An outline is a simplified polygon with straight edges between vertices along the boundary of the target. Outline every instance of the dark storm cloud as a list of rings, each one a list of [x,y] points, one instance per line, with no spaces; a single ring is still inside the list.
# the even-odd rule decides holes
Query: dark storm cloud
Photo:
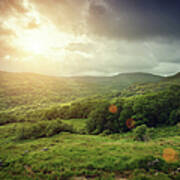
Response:
[[[169,1],[163,0],[104,0],[102,5],[99,1],[92,1],[90,5],[88,23],[90,28],[92,32],[100,36],[103,36],[111,38],[115,38],[131,40],[155,38],[161,37],[180,38],[180,25],[179,21],[180,17],[180,1],[178,0]]]
[[[169,63],[180,64],[180,56],[178,59],[178,57],[174,59],[170,58],[172,59],[169,58],[165,59],[167,58],[161,59],[158,61],[160,62]]]
[[[0,69],[12,71],[29,71],[57,75],[85,75],[109,75],[120,72],[133,72],[137,71],[150,72],[157,74],[171,74],[180,71],[180,25],[179,21],[180,17],[180,2],[177,0],[94,0],[27,0],[26,6],[23,0],[0,0]],[[21,48],[12,43],[18,41],[18,35],[21,31],[34,32],[42,27],[48,27],[48,23],[58,31],[60,35],[64,33],[71,39],[64,48],[56,46],[56,41],[50,52],[48,58],[42,55],[33,59],[32,54],[26,52]],[[57,41],[61,41],[57,35]],[[61,56],[61,52],[65,54]]]
[[[55,23],[58,28],[62,31],[71,32],[78,34],[84,34],[101,36],[114,39],[137,40],[166,37],[169,38],[180,38],[180,25],[179,21],[180,17],[180,4],[179,0],[168,1],[164,0],[44,0],[42,4],[41,0],[32,0],[39,12],[43,14]]]

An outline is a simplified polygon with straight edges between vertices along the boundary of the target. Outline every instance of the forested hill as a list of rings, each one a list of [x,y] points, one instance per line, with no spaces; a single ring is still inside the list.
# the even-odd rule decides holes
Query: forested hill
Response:
[[[162,81],[160,80],[165,79],[163,77],[147,73],[143,73],[137,72],[139,73],[124,73],[109,77],[95,77],[89,76],[77,77],[73,77],[71,78],[79,82],[87,82],[91,84],[96,84],[96,86],[100,86],[104,88],[110,88],[107,90],[121,90],[128,87],[129,86],[135,83],[142,83],[157,82]]]
[[[100,94],[101,95],[115,91],[120,91],[125,88],[126,88],[135,83],[140,83],[157,82],[163,79],[162,77],[153,75],[152,74],[138,73],[120,74],[115,76],[109,77],[90,77],[86,76],[82,77],[59,77],[49,76],[31,73],[20,73],[4,72],[0,71],[0,108],[6,108],[10,106],[12,107],[20,105],[37,104],[45,104],[62,103],[71,101],[81,97],[96,95]]]
[[[164,78],[164,81],[173,81],[180,82],[180,72],[176,74],[175,75]]]
[[[157,82],[143,83],[133,84],[129,86],[129,87],[122,90],[121,92],[121,96],[132,96],[142,94],[146,94],[151,92],[155,92],[167,89],[169,87],[172,85],[180,85],[180,73],[178,73],[172,76],[162,78],[161,80]]]

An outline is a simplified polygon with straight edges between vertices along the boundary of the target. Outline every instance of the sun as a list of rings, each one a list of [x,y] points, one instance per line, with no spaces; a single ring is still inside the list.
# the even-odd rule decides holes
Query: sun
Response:
[[[42,54],[46,53],[46,52],[50,47],[51,44],[50,41],[48,34],[47,36],[48,32],[44,32],[43,30],[37,29],[35,30],[33,30],[27,31],[21,34],[16,41],[16,44],[25,51],[34,54]]]
[[[24,16],[19,18],[14,17],[10,19],[6,22],[6,26],[10,29],[11,29],[15,32],[16,36],[12,37],[10,41],[11,41],[12,47],[15,47],[17,50],[17,58],[20,58],[21,60],[25,60],[29,57],[34,57],[30,60],[34,61],[38,58],[33,58],[36,57],[47,58],[52,60],[55,61],[62,61],[66,58],[69,51],[67,50],[67,46],[72,43],[75,42],[84,42],[83,38],[78,37],[72,33],[67,32],[63,29],[62,29],[58,26],[45,17],[40,15],[33,7],[26,15],[24,18]],[[30,26],[31,22],[35,22],[35,26]]]
[[[28,54],[35,55],[42,55],[48,57],[51,55],[60,54],[61,51],[65,50],[66,46],[75,39],[72,37],[65,33],[58,31],[57,30],[57,29],[52,27],[49,25],[46,26],[38,27],[39,28],[28,30],[22,30],[17,33],[19,34],[17,38],[17,39],[14,40],[14,45],[16,46],[23,51],[27,52]]]
[[[31,42],[29,44],[29,42],[25,45],[25,49],[27,49],[27,50],[32,52],[36,54],[40,54],[44,52],[45,50],[45,48],[41,43],[33,41]]]
[[[23,38],[19,40],[21,45],[24,50],[30,52],[34,54],[41,54],[46,52],[50,47],[49,40],[45,34],[38,31],[33,31],[29,32],[26,36],[22,37]]]

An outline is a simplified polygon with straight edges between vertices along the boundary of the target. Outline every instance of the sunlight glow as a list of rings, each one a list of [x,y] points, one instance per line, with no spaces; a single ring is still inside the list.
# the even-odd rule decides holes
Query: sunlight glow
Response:
[[[66,32],[56,25],[47,18],[38,12],[34,6],[30,4],[28,0],[24,0],[24,5],[29,11],[23,16],[17,16],[19,17],[14,16],[9,18],[3,23],[4,27],[13,31],[15,35],[8,39],[13,47],[16,47],[17,51],[13,52],[15,54],[13,58],[21,59],[21,61],[33,61],[43,59],[48,59],[48,61],[65,61],[68,55],[66,54],[71,54],[71,58],[77,59],[77,56],[89,58],[89,54],[85,53],[81,51],[69,51],[67,48],[69,44],[74,43],[87,43],[87,37],[83,36],[76,36],[75,34]],[[9,59],[7,55],[6,59]]]
[[[24,29],[20,30],[17,31],[18,36],[15,40],[14,38],[13,44],[17,46],[23,50],[33,55],[40,55],[49,56],[52,54],[54,54],[54,51],[63,51],[68,44],[74,40],[75,39],[71,36],[57,30],[55,27],[51,26],[51,24],[45,24],[35,29],[25,30]],[[61,53],[55,53],[59,55]]]
[[[170,162],[174,162],[178,161],[178,154],[174,149],[170,148],[165,148],[167,149],[164,149],[163,153],[163,157],[165,161]]]
[[[43,34],[39,31],[35,31],[33,30],[31,31],[27,33],[26,32],[24,36],[20,36],[17,43],[26,51],[27,51],[37,54],[46,53],[44,52],[50,48],[50,46],[48,36],[47,38],[43,32]]]
[[[109,112],[113,113],[113,114],[117,113],[118,109],[116,105],[111,105],[109,108]]]

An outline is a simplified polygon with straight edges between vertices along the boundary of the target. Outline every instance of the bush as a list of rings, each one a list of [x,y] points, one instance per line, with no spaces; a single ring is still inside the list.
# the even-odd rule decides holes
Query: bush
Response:
[[[147,133],[147,127],[144,123],[144,125],[139,126],[134,129],[134,140],[141,141],[147,141],[148,140]]]
[[[130,118],[132,117],[134,113],[133,114],[133,109],[134,99],[126,99],[124,102],[123,107],[122,105],[122,110],[119,117],[120,131],[126,132],[130,130],[129,128],[128,128],[126,123],[128,119],[132,119]]]
[[[145,95],[140,95],[124,99],[124,102],[122,106],[122,110],[120,114],[119,120],[120,126],[120,131],[121,131],[125,132],[130,130],[126,125],[126,121],[131,118],[135,121],[136,126],[141,126],[139,125],[145,124],[149,127],[155,127],[167,125],[172,125],[177,124],[180,120],[180,110],[179,112],[180,104],[180,86],[172,86],[167,89],[163,91],[159,92],[149,93]]]
[[[177,122],[177,127],[180,128],[180,121],[178,124]]]
[[[73,127],[70,125],[63,123],[59,120],[55,120],[51,121],[44,121],[34,124],[29,124],[24,126],[20,129],[18,129],[17,135],[17,139],[34,139],[43,137],[47,137],[55,135],[60,133],[61,132],[69,132],[73,133],[74,131]]]
[[[180,106],[180,89],[175,86],[171,86],[170,88],[164,91],[158,93],[154,93],[143,96],[141,96],[135,100],[135,102],[133,106],[133,112],[136,117],[137,123],[141,124],[145,124],[150,127],[153,127],[165,125],[173,125],[177,123],[178,119],[178,114],[177,112],[172,115],[175,118],[171,118],[170,122],[169,119],[170,115],[174,109],[178,109]]]
[[[145,157],[138,159],[134,162],[134,163],[135,168],[140,168],[141,170],[141,168],[146,170],[153,169],[160,171],[167,172],[168,170],[168,165],[164,160],[157,158],[156,158],[152,156],[145,156]],[[170,169],[170,166],[169,167]]]
[[[49,123],[47,124],[46,131],[46,136],[52,136],[56,134],[59,134],[61,132],[71,132],[71,133],[75,132],[72,125],[67,124],[63,123],[59,120],[56,121],[51,123]]]
[[[81,100],[71,103],[71,105],[59,106],[55,106],[45,110],[43,113],[43,118],[46,119],[50,120],[58,118],[65,119],[78,119],[83,118],[81,119],[87,118],[90,113],[91,112],[95,109],[98,104],[101,104],[101,100],[93,100],[95,99],[90,100],[86,99],[87,100]]]
[[[155,132],[154,128],[148,128],[146,132],[146,136],[148,139],[149,140],[153,138],[154,138],[155,134]]]
[[[112,133],[125,132],[129,131],[133,128],[127,127],[127,123],[128,119],[133,119],[136,126],[145,125],[149,127],[155,127],[167,125],[172,125],[177,124],[180,120],[180,110],[179,112],[180,104],[180,91],[179,86],[172,86],[164,90],[159,92],[149,93],[145,95],[140,95],[128,98],[121,98],[115,99],[117,103],[113,103],[117,106],[118,112],[113,114],[114,113],[109,112],[109,108],[110,104],[108,101],[104,101],[104,103],[98,104],[94,110],[92,110],[88,117],[87,125],[87,129],[90,134],[101,134],[104,130],[108,130]],[[140,140],[144,140],[149,138],[148,132],[144,132],[145,134],[141,136],[134,137]],[[149,132],[150,135],[153,132]]]
[[[170,115],[169,120],[169,124],[171,125],[178,124],[176,123],[180,122],[180,109],[175,109],[177,110],[173,110]]]
[[[118,121],[120,114],[121,110],[121,106],[118,104],[112,106],[116,108],[112,108],[112,110],[115,112],[111,112],[110,108],[111,104],[107,101],[106,101],[98,107],[93,111],[90,114],[87,121],[86,126],[88,133],[93,134],[99,134],[106,130],[108,130],[108,133],[115,133],[119,132],[120,128],[119,119]]]

